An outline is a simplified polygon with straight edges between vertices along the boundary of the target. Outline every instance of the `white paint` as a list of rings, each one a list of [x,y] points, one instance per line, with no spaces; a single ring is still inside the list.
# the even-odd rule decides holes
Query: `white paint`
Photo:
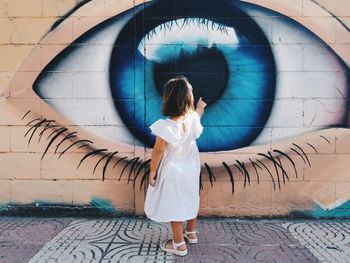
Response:
[[[108,69],[112,50],[115,40],[121,30],[130,18],[125,14],[119,17],[118,21],[114,22],[97,32],[84,42],[80,42],[74,51],[66,54],[66,56],[59,65],[55,67],[55,73],[50,74],[40,82],[40,89],[44,96],[52,99],[44,100],[48,103],[60,113],[77,125],[84,125],[86,130],[93,132],[98,135],[125,144],[143,146],[140,142],[133,137],[125,126],[114,106],[110,89]]]
[[[210,48],[214,45],[219,44],[234,45],[238,44],[238,40],[234,28],[222,25],[207,19],[186,18],[188,19],[181,18],[183,19],[172,20],[162,24],[153,29],[150,33],[146,34],[138,46],[139,52],[146,58],[151,61],[160,62],[167,58],[172,59],[177,52],[181,52],[179,48],[174,49],[168,47],[186,45],[186,51],[195,53],[199,44]]]

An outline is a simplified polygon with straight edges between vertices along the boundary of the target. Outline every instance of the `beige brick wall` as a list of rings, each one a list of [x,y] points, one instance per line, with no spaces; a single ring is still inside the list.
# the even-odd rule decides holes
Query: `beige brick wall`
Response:
[[[33,95],[32,88],[33,81],[43,69],[56,55],[67,47],[78,37],[92,27],[117,13],[127,9],[134,3],[139,4],[145,1],[120,0],[122,1],[93,0],[69,17],[57,28],[49,33],[50,27],[65,14],[78,4],[79,0],[0,0],[0,204],[4,206],[11,203],[28,204],[35,202],[81,205],[88,204],[95,198],[109,200],[116,210],[130,213],[143,214],[143,206],[145,189],[139,190],[140,177],[134,190],[124,177],[121,181],[117,180],[121,170],[119,166],[114,169],[108,167],[105,181],[100,180],[104,161],[99,164],[95,173],[91,172],[101,156],[89,157],[77,170],[77,165],[86,152],[86,148],[73,147],[58,160],[58,153],[54,154],[54,147],[60,139],[55,142],[43,159],[41,157],[47,146],[46,138],[50,132],[46,133],[42,140],[38,143],[38,135],[34,136],[30,145],[27,145],[30,134],[24,137],[29,127],[25,124],[35,117],[53,117],[59,124],[68,126],[71,131],[79,130],[79,138],[94,138],[92,134],[62,118],[39,98]],[[285,215],[294,210],[312,210],[318,205],[327,209],[334,208],[349,200],[350,169],[350,131],[345,127],[305,135],[278,143],[284,149],[293,143],[310,143],[317,144],[318,155],[310,147],[306,151],[312,164],[311,168],[301,157],[296,156],[294,160],[298,171],[298,179],[294,175],[294,168],[286,159],[282,160],[289,173],[291,182],[282,185],[280,190],[276,181],[274,190],[269,173],[263,167],[260,171],[260,181],[258,185],[253,167],[247,167],[251,176],[251,184],[244,187],[244,176],[234,167],[232,168],[235,176],[235,192],[232,196],[230,180],[224,169],[214,169],[217,176],[212,188],[203,165],[203,189],[201,193],[200,215],[245,216],[266,216]],[[243,2],[253,3],[276,11],[295,20],[312,31],[342,59],[348,68],[350,64],[350,34],[346,27],[350,28],[350,2],[346,0],[283,0],[248,0]],[[258,152],[271,150],[275,146],[274,137],[279,132],[271,129],[271,143],[256,149],[248,148],[232,154],[219,154],[203,153],[201,157],[202,163],[213,161],[220,163],[224,160],[228,163],[236,158],[247,161]],[[300,63],[300,72],[311,71],[322,72],[322,70],[313,70],[314,64],[317,69],[317,55],[309,57],[305,54],[306,47],[298,46],[302,53]],[[274,31],[276,19],[260,17],[255,19],[271,24],[271,33],[268,37],[279,51],[285,47],[279,43],[281,36]],[[145,151],[136,147],[126,147],[121,150],[129,158],[137,156],[143,158],[150,157],[150,151]],[[105,147],[112,152],[116,149],[113,143],[98,136],[96,143],[101,148]],[[313,122],[312,105],[309,110],[303,111],[303,125]],[[309,107],[304,103],[292,97],[291,102],[296,112],[299,104],[303,107]],[[21,118],[28,109],[34,109],[25,120]],[[59,149],[64,149],[71,144],[66,140]],[[276,168],[270,163],[265,163],[272,172]],[[320,140],[320,136],[326,136],[330,143]],[[333,86],[338,85],[335,74]],[[92,107],[97,105],[96,100]]]

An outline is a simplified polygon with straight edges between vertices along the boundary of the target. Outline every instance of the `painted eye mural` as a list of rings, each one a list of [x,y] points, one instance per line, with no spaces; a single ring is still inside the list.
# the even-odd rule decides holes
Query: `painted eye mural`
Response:
[[[269,142],[269,132],[264,128],[279,127],[303,127],[302,120],[299,116],[304,107],[312,106],[316,115],[325,105],[314,100],[327,96],[342,94],[342,100],[331,102],[325,106],[331,113],[319,118],[319,125],[309,125],[302,130],[284,129],[282,137],[287,138],[324,127],[341,126],[347,123],[347,100],[348,92],[346,72],[338,76],[342,81],[337,88],[329,89],[328,94],[324,94],[324,89],[309,89],[319,84],[319,80],[311,74],[304,74],[310,80],[306,83],[296,82],[294,87],[285,87],[284,83],[292,82],[295,74],[280,74],[287,69],[294,72],[303,70],[298,57],[291,58],[289,54],[301,51],[300,47],[293,45],[277,49],[267,38],[265,32],[269,31],[269,24],[255,22],[251,16],[277,16],[278,14],[255,5],[223,1],[214,10],[210,1],[196,8],[190,0],[182,4],[169,1],[147,3],[127,11],[98,25],[83,35],[54,59],[45,69],[34,84],[34,91],[58,111],[75,123],[103,125],[107,123],[131,127],[122,133],[96,126],[87,126],[91,131],[115,141],[140,146],[152,147],[155,139],[150,133],[148,126],[161,117],[161,89],[166,80],[177,75],[186,75],[193,84],[195,99],[201,96],[210,104],[202,121],[206,129],[197,143],[200,151],[205,152],[226,151]],[[279,15],[275,23],[278,31],[294,33],[293,38],[296,43],[313,43],[312,48],[303,50],[305,57],[310,52],[325,53],[319,62],[328,66],[324,78],[332,78],[331,74],[345,67],[342,61],[318,38],[309,31],[289,18]],[[301,99],[292,103],[298,107],[293,115],[287,113],[291,103],[288,97]],[[86,114],[90,106],[88,101],[74,99],[77,98],[96,99],[94,110]],[[176,4],[176,13],[168,8]],[[64,84],[73,82],[74,88]],[[173,20],[172,16],[181,17]]]
[[[349,68],[336,51],[309,29],[292,18],[257,4],[231,0],[211,1],[177,0],[162,0],[121,7],[122,11],[96,23],[74,39],[70,44],[50,56],[41,73],[34,77],[31,89],[11,91],[13,98],[24,98],[26,93],[42,98],[41,112],[27,105],[24,119],[28,119],[30,127],[25,135],[30,142],[36,134],[41,138],[45,132],[49,135],[48,144],[43,156],[55,145],[60,157],[73,146],[88,151],[82,157],[78,167],[90,157],[97,156],[94,173],[98,165],[103,166],[103,180],[109,167],[123,166],[117,178],[124,176],[135,183],[139,176],[141,186],[147,181],[149,158],[143,153],[152,148],[156,139],[147,127],[161,117],[162,87],[167,80],[178,75],[185,75],[192,84],[195,99],[202,97],[208,104],[202,123],[205,128],[197,143],[201,153],[202,167],[211,185],[222,175],[228,178],[233,194],[239,184],[245,188],[253,182],[269,181],[273,190],[281,189],[281,185],[305,176],[305,170],[310,169],[321,153],[332,152],[334,130],[346,131],[349,123]],[[65,26],[64,21],[52,30],[51,34]],[[71,145],[62,150],[62,143],[71,140]],[[132,159],[122,153],[133,153]]]

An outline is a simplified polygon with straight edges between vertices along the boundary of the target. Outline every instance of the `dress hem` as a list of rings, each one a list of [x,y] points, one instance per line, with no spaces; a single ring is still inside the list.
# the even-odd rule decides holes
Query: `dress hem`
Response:
[[[153,221],[160,223],[165,223],[173,221],[182,221],[182,222],[196,218],[198,216],[198,212],[197,214],[191,217],[184,217],[187,219],[177,218],[173,218],[169,220],[167,219],[161,219],[151,218],[146,215],[147,218]]]

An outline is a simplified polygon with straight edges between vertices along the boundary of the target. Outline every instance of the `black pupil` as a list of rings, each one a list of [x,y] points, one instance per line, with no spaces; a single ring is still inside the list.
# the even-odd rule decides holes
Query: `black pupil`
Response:
[[[166,61],[163,63],[155,63],[154,68],[153,75],[156,87],[161,97],[163,85],[171,78],[185,73],[191,84],[192,84],[194,97],[197,98],[202,97],[208,105],[216,102],[222,95],[226,88],[228,79],[228,66],[225,57],[219,49],[212,47],[198,46],[195,52],[187,52],[185,47],[178,53],[181,55],[172,60]]]

